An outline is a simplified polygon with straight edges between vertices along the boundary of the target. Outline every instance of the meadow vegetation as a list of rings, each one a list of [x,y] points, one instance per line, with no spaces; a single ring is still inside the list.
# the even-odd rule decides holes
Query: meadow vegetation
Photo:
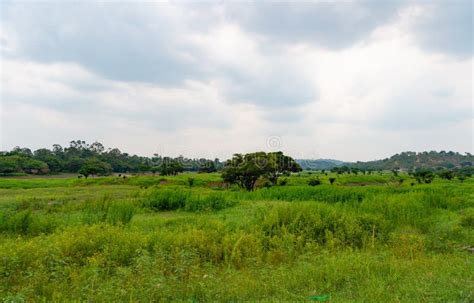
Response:
[[[5,302],[80,301],[125,301],[129,302],[170,301],[256,301],[309,301],[316,298],[337,302],[355,301],[360,302],[472,302],[474,298],[474,254],[474,178],[464,180],[435,178],[429,183],[418,183],[414,177],[401,173],[396,176],[391,172],[362,175],[313,172],[301,172],[287,176],[274,186],[265,188],[264,183],[252,192],[224,184],[218,173],[187,173],[175,176],[117,176],[80,178],[0,178],[0,296]]]

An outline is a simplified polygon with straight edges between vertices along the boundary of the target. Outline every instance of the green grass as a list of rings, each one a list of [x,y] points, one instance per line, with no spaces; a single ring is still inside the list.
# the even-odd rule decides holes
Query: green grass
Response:
[[[405,175],[403,184],[391,174],[337,176],[334,186],[329,184],[328,178],[334,175],[300,173],[290,176],[286,185],[246,192],[235,187],[225,188],[218,174],[185,174],[174,177],[147,176],[86,178],[0,178],[0,296],[5,302],[40,301],[125,301],[130,302],[169,301],[308,301],[311,296],[328,294],[331,302],[470,302],[474,300],[474,256],[469,250],[474,244],[474,178],[464,182],[435,179],[432,184],[410,185],[414,181]],[[323,185],[309,186],[308,181],[317,176]],[[188,180],[191,176],[194,180],[191,187]]]

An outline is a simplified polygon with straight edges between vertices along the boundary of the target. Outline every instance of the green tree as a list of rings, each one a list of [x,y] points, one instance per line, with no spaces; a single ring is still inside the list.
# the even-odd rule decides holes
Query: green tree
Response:
[[[159,167],[159,171],[160,175],[176,175],[184,171],[183,165],[179,162],[170,158],[166,157],[165,157]]]
[[[200,164],[198,170],[201,173],[209,173],[216,172],[217,170],[215,162],[210,160],[206,160],[201,163]]]
[[[51,151],[45,148],[41,148],[43,149],[39,149],[34,152],[34,158],[41,161],[45,162],[48,166],[50,171],[55,172],[60,172],[63,168],[62,160]]]
[[[439,172],[438,171],[438,176],[441,178],[448,180],[454,179],[455,175],[454,171],[450,170],[443,170]]]
[[[241,154],[235,154],[232,159],[228,160],[225,164],[222,174],[224,181],[231,184],[236,184],[245,189],[250,191],[253,190],[258,179],[265,176],[273,185],[277,184],[279,176],[294,172],[301,171],[301,167],[290,157],[284,155],[280,152],[273,153],[257,152],[243,155]]]
[[[422,183],[423,182],[427,184],[431,183],[435,176],[433,172],[431,170],[425,169],[419,169],[413,173],[413,177],[417,180],[418,183]]]
[[[280,150],[279,152],[272,152],[265,155],[267,160],[264,167],[265,175],[272,184],[276,185],[280,176],[288,174],[292,172],[298,172],[302,171],[301,166],[292,158],[283,154]]]
[[[107,163],[95,158],[92,158],[88,160],[80,167],[79,173],[83,175],[87,178],[90,175],[109,175],[112,171],[112,167]]]
[[[236,184],[245,189],[249,191],[253,190],[256,182],[262,176],[267,172],[264,169],[265,166],[264,163],[266,160],[266,155],[263,151],[258,153],[247,154],[243,155],[239,154],[235,154],[232,159],[228,160],[226,163],[222,173],[222,177],[225,182],[232,184]]]
[[[49,170],[48,166],[45,162],[29,158],[25,158],[22,162],[22,170],[27,173],[34,174],[45,174],[49,172]]]
[[[17,159],[16,161],[17,156],[3,156],[1,157],[0,158],[0,173],[3,174],[9,174],[21,171],[21,167],[19,165]]]

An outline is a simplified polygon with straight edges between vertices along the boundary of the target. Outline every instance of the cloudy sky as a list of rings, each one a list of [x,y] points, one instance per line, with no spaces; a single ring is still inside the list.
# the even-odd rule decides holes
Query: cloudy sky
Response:
[[[66,146],[70,140],[100,141],[107,146],[142,155],[160,154],[227,158],[233,153],[260,150],[282,150],[298,158],[335,158],[345,160],[368,160],[386,157],[401,151],[446,150],[473,152],[473,16],[472,1],[401,1],[393,2],[371,1],[321,1],[284,3],[240,2],[195,2],[144,3],[118,2],[28,2],[2,1],[0,35],[1,57],[1,122],[0,151],[20,145],[32,148],[51,147],[55,142]]]

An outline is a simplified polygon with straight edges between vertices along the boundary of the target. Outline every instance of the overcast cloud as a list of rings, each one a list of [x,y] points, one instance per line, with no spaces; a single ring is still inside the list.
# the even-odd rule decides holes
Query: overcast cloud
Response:
[[[182,3],[82,2],[76,3],[50,2],[46,3],[3,1],[1,5],[0,45],[1,49],[1,120],[0,151],[20,145],[32,148],[49,147],[56,143],[67,145],[70,140],[100,141],[107,146],[142,155],[160,154],[227,158],[234,152],[281,149],[298,158],[335,158],[345,160],[369,160],[408,150],[451,150],[473,153],[473,103],[472,92],[473,36],[472,1],[390,1],[258,3]]]

